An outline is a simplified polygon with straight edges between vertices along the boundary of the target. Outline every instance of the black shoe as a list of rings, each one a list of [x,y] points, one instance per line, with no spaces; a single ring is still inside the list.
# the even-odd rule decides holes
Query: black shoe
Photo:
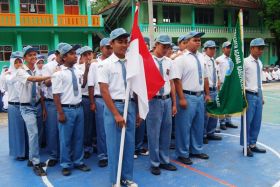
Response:
[[[48,166],[50,167],[54,167],[57,163],[59,161],[52,159],[51,158],[48,162]]]
[[[223,130],[227,130],[227,129],[226,125],[220,125],[220,129]]]
[[[215,129],[215,133],[220,133],[222,132],[218,129]]]
[[[171,149],[175,149],[176,148],[174,143],[171,143],[169,148]]]
[[[247,147],[247,157],[253,157],[253,153],[249,147]],[[244,147],[243,149],[243,155],[244,153]]]
[[[137,155],[148,156],[149,155],[149,151],[147,149],[143,148],[139,150],[136,150],[134,154]]]
[[[47,174],[46,173],[40,164],[35,164],[37,165],[33,166],[33,169],[34,173],[38,176],[46,176]]]
[[[18,161],[22,161],[26,160],[26,157],[16,157],[17,162]]]
[[[91,170],[89,167],[84,164],[77,166],[75,166],[75,168],[84,172],[87,172]]]
[[[84,159],[86,159],[90,158],[91,154],[91,153],[87,151],[85,152],[84,153]]]
[[[190,154],[191,157],[193,157],[201,159],[209,159],[209,156],[208,155],[204,153],[199,153],[201,154]]]
[[[180,157],[179,157],[176,159],[184,164],[189,165],[193,164],[193,163],[190,158]]]
[[[33,165],[32,161],[28,160],[27,165],[28,167],[32,167]],[[42,167],[45,167],[47,165],[43,162],[42,162],[38,164]]]
[[[208,140],[205,136],[203,139],[203,144],[208,144]]]
[[[237,128],[239,127],[230,123],[226,123],[226,127],[229,128]]]
[[[266,153],[266,150],[258,147],[257,146],[251,147],[250,145],[250,149],[252,152],[261,153]]]
[[[67,176],[71,175],[71,170],[68,168],[63,168],[61,172],[63,176]]]
[[[170,171],[176,171],[177,169],[175,166],[169,163],[170,164],[161,164],[160,163],[159,168],[164,169]]]
[[[151,173],[155,175],[160,175],[161,173],[160,168],[158,167],[153,167],[153,165],[150,169]]]
[[[101,159],[103,160],[99,160],[98,165],[100,167],[106,167],[108,164],[108,159]]]
[[[207,135],[207,139],[210,140],[222,140],[222,137],[220,136],[218,136],[214,134],[209,134],[211,135]]]

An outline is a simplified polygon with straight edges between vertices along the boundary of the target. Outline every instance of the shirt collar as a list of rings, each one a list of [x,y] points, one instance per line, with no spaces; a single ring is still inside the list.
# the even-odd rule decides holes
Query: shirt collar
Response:
[[[251,62],[256,61],[256,60],[250,53],[249,57],[250,61],[253,61]],[[259,59],[257,59],[258,63],[259,61]]]
[[[119,58],[113,53],[109,58],[109,60],[115,63],[116,63],[121,59]],[[125,59],[126,59],[126,58],[125,57]]]
[[[36,72],[36,68],[34,68],[34,71],[30,70],[26,64],[22,64],[24,65],[22,66],[24,70],[34,72]]]
[[[193,53],[186,49],[185,52],[186,55],[191,54],[193,54],[198,55],[199,53],[197,50],[196,53]]]
[[[66,70],[70,68],[63,65],[59,66],[61,67],[61,70]],[[77,69],[74,64],[72,68],[74,69]]]

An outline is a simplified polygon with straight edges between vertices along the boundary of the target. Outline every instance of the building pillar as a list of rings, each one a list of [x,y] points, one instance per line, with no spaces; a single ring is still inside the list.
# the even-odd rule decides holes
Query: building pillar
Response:
[[[54,26],[57,26],[58,25],[57,12],[57,1],[56,0],[52,0],[52,10],[53,18]]]
[[[92,48],[93,47],[92,38],[92,33],[90,32],[86,35],[88,35],[88,46]]]
[[[91,4],[90,0],[87,0],[86,8],[87,6],[86,10],[87,9],[88,22],[88,26],[90,26],[91,28],[92,24],[91,11]]]
[[[21,0],[14,0],[14,5],[16,20],[16,26],[20,26],[20,6],[19,1]]]
[[[58,44],[59,44],[59,37],[58,33],[55,32],[53,36],[53,39],[54,49],[56,49]]]
[[[22,51],[22,47],[23,49],[22,44],[22,37],[21,33],[18,33],[17,31],[16,36],[16,46],[18,47],[16,47],[18,51]]]
[[[191,13],[192,23],[191,25],[193,31],[195,28],[195,9],[192,5],[191,9]]]

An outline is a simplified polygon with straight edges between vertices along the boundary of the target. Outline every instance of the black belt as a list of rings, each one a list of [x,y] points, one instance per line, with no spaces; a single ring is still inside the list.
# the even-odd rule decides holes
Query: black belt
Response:
[[[216,91],[218,89],[215,87],[209,87],[209,90],[212,91]]]
[[[13,105],[20,105],[20,103],[18,102],[8,102],[8,104]]]
[[[82,98],[88,98],[90,97],[86,95],[82,95]]]
[[[43,99],[46,101],[53,101],[55,100],[48,98]]]
[[[118,102],[125,103],[125,99],[113,99],[113,102]],[[130,98],[132,99],[129,100],[135,102],[135,99]]]
[[[194,92],[186,90],[183,90],[183,93],[190,95],[192,95],[199,96],[203,94],[202,90],[201,92]]]
[[[95,98],[102,98],[102,96],[100,95],[94,95]]]
[[[21,106],[32,106],[31,103],[20,103]],[[40,103],[40,99],[39,101],[35,103],[36,108]]]
[[[258,92],[254,92],[246,90],[246,94],[249,94],[258,96]]]
[[[82,106],[80,102],[79,104],[74,105],[70,104],[62,104],[61,106],[65,108],[78,108]]]
[[[170,98],[170,95],[158,96],[159,95],[155,96],[154,95],[153,99],[163,99],[164,100]]]

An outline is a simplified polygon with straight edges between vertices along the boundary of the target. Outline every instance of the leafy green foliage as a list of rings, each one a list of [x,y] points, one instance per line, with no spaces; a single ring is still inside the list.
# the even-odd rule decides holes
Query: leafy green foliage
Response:
[[[105,7],[111,3],[115,2],[111,0],[93,0],[91,5],[92,9],[92,14],[98,14],[99,10],[100,11]]]

